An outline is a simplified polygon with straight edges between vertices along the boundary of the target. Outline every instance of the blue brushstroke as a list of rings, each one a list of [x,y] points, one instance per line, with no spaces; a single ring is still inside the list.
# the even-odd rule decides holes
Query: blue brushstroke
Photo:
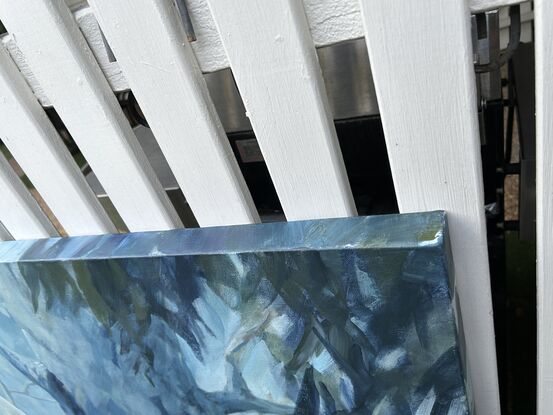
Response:
[[[0,395],[29,415],[48,414],[218,414],[243,413],[298,414],[414,414],[418,413],[447,414],[452,407],[456,414],[469,414],[470,394],[467,388],[451,298],[453,275],[446,247],[447,231],[443,212],[420,214],[299,222],[237,227],[0,243]]]

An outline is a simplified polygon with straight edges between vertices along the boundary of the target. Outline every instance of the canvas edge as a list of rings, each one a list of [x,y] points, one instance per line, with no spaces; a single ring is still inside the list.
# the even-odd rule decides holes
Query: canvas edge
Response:
[[[459,354],[460,364],[463,374],[463,378],[469,411],[469,414],[476,414],[472,390],[472,384],[468,368],[466,353],[466,342],[459,296],[456,287],[456,279],[455,266],[453,258],[451,242],[449,238],[449,230],[447,218],[445,216],[444,229],[444,243],[442,252],[444,264],[449,280],[450,294],[454,319],[456,334],[459,346]]]
[[[0,242],[0,263],[109,259],[185,255],[222,254],[243,253],[261,251],[293,251],[351,249],[372,249],[397,248],[408,249],[441,247],[444,243],[444,232],[446,228],[446,213],[442,211],[327,219],[307,221],[280,222],[249,225],[245,225],[150,232],[26,240]]]

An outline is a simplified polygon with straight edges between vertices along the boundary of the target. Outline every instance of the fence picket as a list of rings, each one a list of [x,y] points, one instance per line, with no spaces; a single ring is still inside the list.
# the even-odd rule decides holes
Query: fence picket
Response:
[[[324,85],[313,42],[309,30],[302,3],[294,0],[274,0],[267,2],[248,0],[233,2],[226,0],[208,0],[209,5],[217,26],[246,109],[288,221],[293,220],[348,216],[357,214],[330,112]]]
[[[410,2],[402,0],[360,0],[369,54],[399,206],[402,212],[444,209],[448,214],[457,284],[466,339],[468,364],[477,413],[495,415],[500,414],[491,294],[487,249],[479,132],[477,117],[475,75],[472,65],[472,50],[470,34],[470,15],[466,0]]]
[[[48,205],[69,235],[88,235],[115,232],[116,230],[88,185],[85,179],[59,135],[6,51],[0,47],[0,130],[2,140]]]
[[[0,0],[0,18],[13,36],[35,76],[102,184],[130,231],[161,230],[182,226],[180,219],[155,175],[133,132],[95,59],[87,45],[70,11],[62,0]]]
[[[176,178],[200,226],[232,225],[258,222],[259,218],[255,207],[218,116],[193,52],[184,32],[175,5],[164,0],[94,0],[90,2],[121,67]]]

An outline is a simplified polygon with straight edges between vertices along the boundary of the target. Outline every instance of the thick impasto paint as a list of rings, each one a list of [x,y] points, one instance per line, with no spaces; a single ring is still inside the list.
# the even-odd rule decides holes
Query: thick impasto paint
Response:
[[[49,414],[222,414],[239,413],[296,414],[465,415],[471,413],[462,362],[462,342],[455,325],[454,285],[443,212],[313,221],[105,236],[0,243],[0,407],[2,413]]]

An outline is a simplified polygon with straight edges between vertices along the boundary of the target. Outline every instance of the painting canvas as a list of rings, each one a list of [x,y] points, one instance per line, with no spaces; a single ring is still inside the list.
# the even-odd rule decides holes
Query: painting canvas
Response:
[[[298,414],[463,415],[471,413],[471,401],[464,368],[462,330],[456,307],[455,286],[444,212],[380,216],[87,237],[5,242],[0,245],[0,413],[46,414]]]

